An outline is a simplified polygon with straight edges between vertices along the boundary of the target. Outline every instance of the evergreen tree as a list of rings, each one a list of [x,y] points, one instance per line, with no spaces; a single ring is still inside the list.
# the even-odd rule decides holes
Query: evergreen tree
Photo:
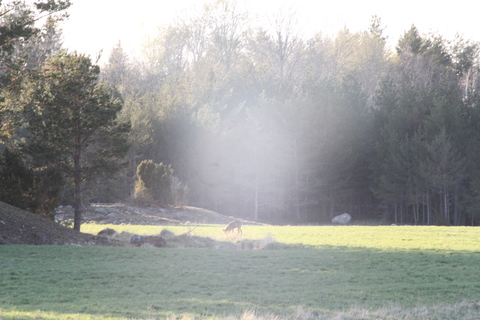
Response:
[[[398,54],[410,53],[415,54],[420,54],[424,52],[426,48],[425,40],[421,37],[417,28],[413,24],[410,29],[404,33],[398,42],[396,49]]]
[[[15,50],[19,49],[33,37],[37,36],[41,31],[36,22],[41,18],[46,17],[50,17],[47,21],[47,28],[57,21],[62,20],[68,15],[64,12],[71,4],[69,0],[46,0],[36,2],[32,5],[27,5],[25,1],[13,1],[6,4],[0,1],[0,54],[2,58],[1,67],[9,67],[19,55],[14,55]]]
[[[37,1],[33,4],[28,4],[24,1],[11,1],[6,3],[0,0],[0,142],[5,143],[14,135],[18,126],[17,121],[17,114],[12,101],[18,100],[19,85],[23,79],[25,73],[38,66],[51,53],[58,49],[59,43],[57,24],[68,16],[66,10],[71,4],[69,0],[48,0]],[[37,21],[41,18],[47,18],[43,26]]]
[[[57,167],[74,183],[75,191],[74,210],[75,208],[74,229],[80,230],[82,218],[82,187],[84,182],[93,180],[102,175],[110,176],[121,167],[121,159],[128,149],[126,139],[130,124],[117,122],[117,115],[122,107],[122,101],[112,88],[98,81],[99,67],[92,64],[90,58],[76,53],[72,54],[61,51],[33,72],[22,85],[22,93],[23,115],[28,136],[24,147],[38,166]]]

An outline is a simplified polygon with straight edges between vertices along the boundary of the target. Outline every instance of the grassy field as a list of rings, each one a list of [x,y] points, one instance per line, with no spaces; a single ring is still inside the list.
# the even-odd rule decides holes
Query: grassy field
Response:
[[[320,248],[331,246],[335,247],[366,248],[384,250],[409,250],[471,252],[480,253],[480,229],[469,227],[406,226],[250,226],[245,224],[242,228],[244,237],[235,237],[236,231],[225,237],[223,231],[224,225],[162,226],[116,225],[87,224],[82,226],[82,232],[96,234],[103,229],[108,228],[114,229],[118,232],[128,232],[143,235],[150,235],[159,234],[163,229],[167,229],[177,234],[187,233],[194,235],[211,238],[220,241],[237,241],[241,239],[262,239],[270,236],[280,243],[289,244],[298,244]]]
[[[480,311],[480,229],[444,227],[294,227],[244,226],[244,237],[224,236],[220,226],[205,226],[191,227],[179,226],[167,228],[177,234],[188,232],[192,235],[213,237],[216,241],[236,242],[240,240],[270,238],[287,245],[270,245],[265,250],[232,250],[157,248],[49,246],[0,246],[0,319],[276,319],[478,319]],[[163,227],[84,225],[82,231],[95,233],[106,227],[138,234],[158,234]]]

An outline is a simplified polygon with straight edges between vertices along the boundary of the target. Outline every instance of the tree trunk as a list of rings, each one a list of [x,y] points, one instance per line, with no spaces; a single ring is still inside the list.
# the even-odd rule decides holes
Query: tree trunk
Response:
[[[295,187],[294,191],[295,193],[294,197],[296,217],[300,223],[302,219],[300,211],[300,205],[299,196],[300,198],[299,191],[299,166],[298,162],[297,145],[297,138],[295,134],[294,139],[294,167],[295,183]]]
[[[445,219],[449,225],[451,223],[450,218],[449,205],[448,201],[449,196],[448,193],[448,188],[445,184],[444,191],[443,199],[444,201],[444,211]]]
[[[398,224],[397,208],[397,202],[395,202],[394,207],[394,223],[397,224]]]
[[[422,196],[422,225],[426,225],[426,214],[425,216],[426,209],[425,211],[426,203],[426,198],[424,193]]]
[[[76,143],[74,154],[74,193],[75,191],[74,198],[74,225],[73,229],[79,231],[80,231],[80,228],[82,220],[82,215],[83,211],[81,197],[81,184],[82,180],[81,175],[81,138],[82,137],[78,136],[74,138]]]
[[[430,201],[429,190],[427,187],[427,193],[426,198],[427,196],[426,200],[427,204],[427,225],[430,225],[431,223],[431,210]]]
[[[75,180],[75,190],[74,211],[74,225],[73,229],[79,231],[80,231],[80,228],[82,219],[82,215],[83,211],[81,199],[81,188],[80,181],[76,179]]]
[[[259,199],[258,195],[259,191],[259,185],[258,187],[259,181],[258,176],[258,172],[256,172],[255,185],[254,205],[254,221],[258,221],[258,215],[259,207],[258,203]]]
[[[454,194],[454,224],[455,226],[459,226],[460,222],[459,212],[458,207],[459,203],[458,194],[458,181],[455,185]]]
[[[400,223],[403,224],[404,224],[404,203],[402,199],[402,202],[400,204]]]

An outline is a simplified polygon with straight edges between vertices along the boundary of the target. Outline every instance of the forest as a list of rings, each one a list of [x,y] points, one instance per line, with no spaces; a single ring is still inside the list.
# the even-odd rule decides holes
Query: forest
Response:
[[[319,31],[310,39],[302,35],[300,23],[292,10],[271,15],[270,25],[256,26],[254,14],[242,11],[234,0],[216,0],[189,15],[180,16],[144,41],[139,56],[129,56],[119,43],[111,49],[104,64],[62,47],[61,24],[70,1],[48,1],[49,6],[30,7],[24,4],[3,4],[0,13],[1,78],[0,89],[0,200],[49,216],[56,205],[63,204],[126,202],[148,198],[150,204],[194,206],[245,219],[280,224],[328,224],[334,216],[347,211],[356,221],[419,225],[478,225],[480,221],[480,68],[480,45],[459,35],[449,40],[438,34],[424,34],[413,25],[403,33],[394,47],[389,47],[381,17],[373,16],[367,31],[351,32],[344,27],[332,36]],[[40,27],[34,23],[35,17],[47,13],[48,17]],[[160,182],[166,175],[169,196]],[[161,191],[146,195],[145,189]]]

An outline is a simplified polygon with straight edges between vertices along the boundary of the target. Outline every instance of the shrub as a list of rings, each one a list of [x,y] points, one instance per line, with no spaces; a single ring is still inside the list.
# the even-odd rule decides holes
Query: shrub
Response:
[[[137,168],[137,175],[138,179],[135,186],[135,198],[144,202],[153,202],[165,206],[172,204],[171,177],[173,174],[173,170],[170,165],[164,165],[163,163],[157,164],[150,160],[143,160]]]

